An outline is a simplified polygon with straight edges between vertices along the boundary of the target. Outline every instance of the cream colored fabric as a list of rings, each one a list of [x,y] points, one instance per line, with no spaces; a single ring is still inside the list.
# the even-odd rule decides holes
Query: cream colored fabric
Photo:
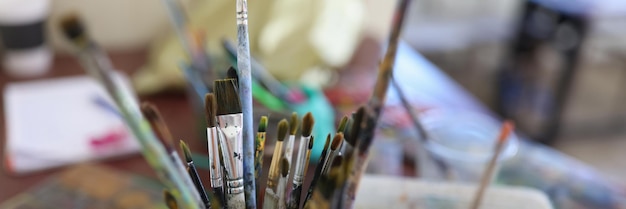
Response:
[[[296,80],[308,69],[318,66],[337,68],[346,65],[360,41],[365,19],[365,7],[362,0],[251,0],[248,3],[250,48],[253,55],[265,65],[268,70],[279,79]],[[166,87],[181,86],[182,82],[182,75],[179,69],[180,61],[186,59],[176,37],[172,32],[165,37],[155,42],[151,47],[149,62],[143,69],[134,76],[136,89],[141,93],[150,93],[161,90]],[[203,29],[206,33],[207,47],[211,54],[223,57],[223,51],[221,45],[221,38],[227,37],[234,41],[236,36],[235,0],[191,1],[188,9],[193,28]],[[220,70],[225,70],[229,63],[218,63]]]

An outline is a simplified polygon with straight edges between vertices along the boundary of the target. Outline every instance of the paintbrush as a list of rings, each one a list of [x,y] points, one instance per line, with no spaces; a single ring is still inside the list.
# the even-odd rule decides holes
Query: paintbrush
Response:
[[[495,146],[493,155],[483,173],[480,184],[478,188],[475,196],[471,204],[470,209],[478,209],[480,205],[487,187],[491,182],[496,169],[497,162],[499,157],[502,152],[509,137],[514,130],[514,124],[510,121],[506,120],[503,124]]]
[[[194,187],[194,183],[191,177],[187,174],[187,170],[174,146],[172,136],[167,126],[163,120],[159,111],[157,107],[148,102],[144,102],[141,106],[141,111],[149,123],[161,144],[165,147],[167,153],[168,153],[171,160],[176,166],[179,170],[185,182],[188,187],[192,188]],[[196,200],[204,202],[200,193],[194,190],[194,195],[197,196]]]
[[[291,166],[293,156],[293,152],[295,141],[295,136],[297,132],[299,123],[297,113],[293,112],[290,119],[289,124],[289,135],[285,145],[285,151],[283,157],[287,158],[288,161]],[[288,169],[289,173],[291,169]]]
[[[280,170],[281,174],[281,175],[279,179],[277,187],[278,203],[278,209],[286,209],[286,201],[285,197],[288,181],[288,177],[290,168],[290,164],[288,158],[284,157],[281,160]]]
[[[282,119],[278,124],[277,133],[277,140],[275,145],[271,163],[270,165],[267,183],[263,204],[263,209],[268,209],[277,208],[277,201],[278,197],[277,190],[277,186],[279,175],[279,168],[280,161],[282,154],[283,141],[287,134],[289,127],[289,125],[286,119]]]
[[[348,173],[353,164],[351,159],[344,159],[343,156],[338,156],[332,164],[327,174],[320,176],[319,183],[314,189],[311,199],[305,202],[304,208],[311,209],[324,209],[341,208],[342,203],[343,189],[345,183],[348,177]]]
[[[163,190],[163,196],[166,206],[170,209],[178,209],[178,205],[176,200],[174,196],[167,190]]]
[[[343,133],[337,133],[334,137],[331,144],[330,148],[330,152],[327,155],[325,164],[323,166],[322,170],[322,174],[326,174],[328,171],[333,161],[339,154],[339,149],[344,140]]]
[[[391,79],[391,83],[396,91],[403,107],[407,112],[411,121],[413,126],[417,132],[420,138],[420,143],[424,144],[426,140],[429,140],[428,132],[425,129],[421,123],[418,117],[418,113],[415,112],[414,108],[412,108],[405,95],[403,90],[397,82],[394,76]],[[430,158],[434,163],[439,171],[445,176],[450,175],[448,166],[443,160],[439,158],[434,156],[430,156]],[[431,155],[430,152],[427,152],[427,155]]]
[[[208,197],[203,185],[203,184],[197,172],[197,170],[193,161],[191,153],[187,145],[184,141],[180,140],[180,147],[184,154],[185,159],[187,166],[187,171],[192,180],[194,184],[196,189],[200,195],[205,206],[206,209],[211,208],[211,204]]]
[[[396,7],[388,43],[388,47],[384,57],[380,65],[376,83],[375,82],[374,91],[368,102],[363,121],[362,131],[359,135],[356,148],[358,153],[354,167],[348,182],[346,203],[345,208],[353,208],[353,204],[360,179],[366,169],[369,153],[369,148],[372,142],[379,117],[383,106],[386,100],[387,92],[389,83],[392,76],[400,33],[408,6],[409,0],[401,0]]]
[[[313,115],[309,112],[303,117],[302,122],[302,136],[301,136],[298,148],[298,154],[296,160],[296,165],[293,178],[292,190],[290,194],[290,201],[288,205],[289,208],[299,208],[300,199],[305,172],[307,164],[307,154],[308,150],[307,148],[310,143],[312,130],[314,125],[314,119]]]
[[[208,155],[210,168],[210,181],[213,192],[220,201],[223,202],[225,197],[224,193],[222,173],[222,166],[220,157],[219,138],[219,132],[216,126],[217,102],[213,93],[205,94],[205,117],[207,125],[207,135]]]
[[[245,208],[243,161],[243,151],[242,147],[243,141],[242,135],[243,117],[241,106],[233,79],[222,79],[215,81],[214,86],[216,100],[218,104],[217,109],[217,114],[218,127],[222,135],[220,143],[226,172],[226,206],[229,208]]]
[[[260,190],[259,183],[259,178],[261,174],[263,167],[263,161],[266,137],[266,130],[268,121],[268,117],[264,116],[262,116],[259,122],[258,130],[257,133],[255,141],[255,175],[256,189],[257,189],[256,193],[259,194],[261,193],[257,190]]]
[[[294,179],[294,189],[292,190],[287,208],[300,208],[301,196],[302,194],[304,177],[302,177],[301,183],[297,184]],[[305,162],[303,174],[306,174],[308,170],[309,162],[312,150],[314,143],[314,138],[315,137],[311,136],[309,141],[305,155]]]
[[[250,57],[251,69],[253,74],[253,78],[259,81],[269,92],[278,97],[284,100],[288,105],[301,103],[307,99],[305,93],[298,88],[290,88],[284,85],[277,80],[270,72],[266,70],[264,66],[260,63],[252,56]],[[222,45],[226,52],[229,57],[236,60],[236,52],[234,47],[232,43],[226,39],[222,39]]]
[[[112,76],[113,68],[110,61],[103,50],[91,39],[77,16],[70,15],[62,18],[60,25],[62,31],[65,38],[72,43],[75,53],[84,69],[103,85],[104,88],[114,101],[123,117],[126,124],[138,140],[142,148],[143,155],[147,160],[152,168],[156,171],[161,181],[175,197],[183,208],[198,208],[202,205],[197,199],[193,192],[194,190],[186,185],[184,178],[180,171],[170,159],[164,147],[158,140],[153,132],[150,128],[148,123],[142,116],[139,106],[131,92],[125,91],[121,84],[116,82]]]
[[[248,36],[248,17],[247,0],[236,0],[237,34],[237,67],[239,79],[238,80],[238,90],[243,112],[243,139],[244,177],[246,204],[246,208],[251,209],[256,208],[256,203],[254,165],[254,154],[255,148],[254,144],[253,113],[252,84],[252,79],[250,63],[249,34]]]
[[[314,176],[311,182],[305,198],[305,204],[310,199],[316,186],[317,182],[322,175],[322,172],[323,166],[326,160],[326,155],[330,146],[331,139],[330,138],[330,134],[328,134],[322,151],[319,159],[317,165],[315,172],[314,171]]]

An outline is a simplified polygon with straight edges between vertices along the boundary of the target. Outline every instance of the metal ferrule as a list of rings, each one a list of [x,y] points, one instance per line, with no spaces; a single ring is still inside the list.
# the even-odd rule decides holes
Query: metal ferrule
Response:
[[[310,140],[310,136],[306,137],[302,136],[300,141],[298,149],[298,154],[296,159],[295,174],[294,172],[293,184],[298,186],[302,185],[304,178],[304,173],[306,162],[306,157],[307,147]]]
[[[226,185],[227,183],[227,193],[230,194],[236,194],[244,192],[244,185],[243,178],[239,179],[233,180],[227,180]]]
[[[218,116],[218,126],[222,135],[220,138],[225,170],[226,170],[226,177],[227,181],[243,179],[243,154],[242,121],[243,114],[230,114]]]
[[[222,187],[223,185],[221,165],[219,154],[219,142],[218,144],[219,137],[218,132],[216,127],[207,128],[208,148],[208,152],[210,167],[210,180],[212,188]]]

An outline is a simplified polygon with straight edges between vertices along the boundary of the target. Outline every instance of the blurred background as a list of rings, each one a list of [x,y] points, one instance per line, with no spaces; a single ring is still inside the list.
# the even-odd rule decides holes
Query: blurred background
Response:
[[[626,208],[626,121],[626,17],[626,1],[618,0],[413,0],[408,10],[396,62],[395,77],[404,89],[404,96],[392,89],[376,137],[373,157],[368,168],[368,173],[429,179],[423,151],[414,139],[417,135],[399,98],[405,96],[427,126],[433,111],[482,113],[468,121],[487,116],[493,120],[510,119],[516,123],[517,145],[509,161],[504,162],[496,183],[534,188],[546,195],[555,208]],[[68,165],[99,160],[97,164],[152,178],[156,177],[139,152],[139,147],[120,119],[106,110],[111,101],[100,87],[85,76],[85,72],[73,56],[74,51],[59,29],[58,22],[67,13],[77,13],[87,26],[90,36],[106,50],[126,87],[136,93],[139,101],[150,101],[159,107],[175,139],[188,140],[195,155],[206,153],[202,106],[203,101],[186,71],[190,61],[175,32],[163,2],[155,0],[0,0],[0,86],[3,92],[0,117],[0,157],[5,168],[0,175],[0,204],[0,208],[11,208],[22,203],[20,194],[61,187],[41,184],[54,176],[60,176],[63,183]],[[294,102],[276,95],[268,99],[261,94],[255,94],[255,125],[260,115],[270,115],[269,134],[274,135],[277,121],[293,112],[303,114],[311,110],[318,119],[315,132],[321,140],[324,133],[333,132],[339,119],[367,102],[377,75],[378,65],[385,51],[396,1],[372,0],[253,0],[248,3],[251,53],[267,73],[287,88],[305,95]],[[206,52],[213,74],[198,74],[205,83],[224,75],[233,62],[224,43],[236,44],[235,0],[180,0],[196,45]],[[266,162],[270,161],[274,140],[268,140]],[[318,140],[315,145],[318,154],[324,141]],[[208,179],[208,171],[200,170],[204,178]]]

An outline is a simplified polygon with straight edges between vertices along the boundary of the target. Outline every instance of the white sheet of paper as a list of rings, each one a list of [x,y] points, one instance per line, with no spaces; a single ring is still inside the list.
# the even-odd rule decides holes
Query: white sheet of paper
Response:
[[[15,173],[24,173],[83,161],[106,158],[132,153],[139,151],[139,145],[125,125],[112,100],[101,85],[89,76],[78,76],[7,84],[4,92],[4,96],[7,133],[6,153],[9,164],[6,168]],[[117,80],[130,91],[127,78],[120,74],[116,74]]]

